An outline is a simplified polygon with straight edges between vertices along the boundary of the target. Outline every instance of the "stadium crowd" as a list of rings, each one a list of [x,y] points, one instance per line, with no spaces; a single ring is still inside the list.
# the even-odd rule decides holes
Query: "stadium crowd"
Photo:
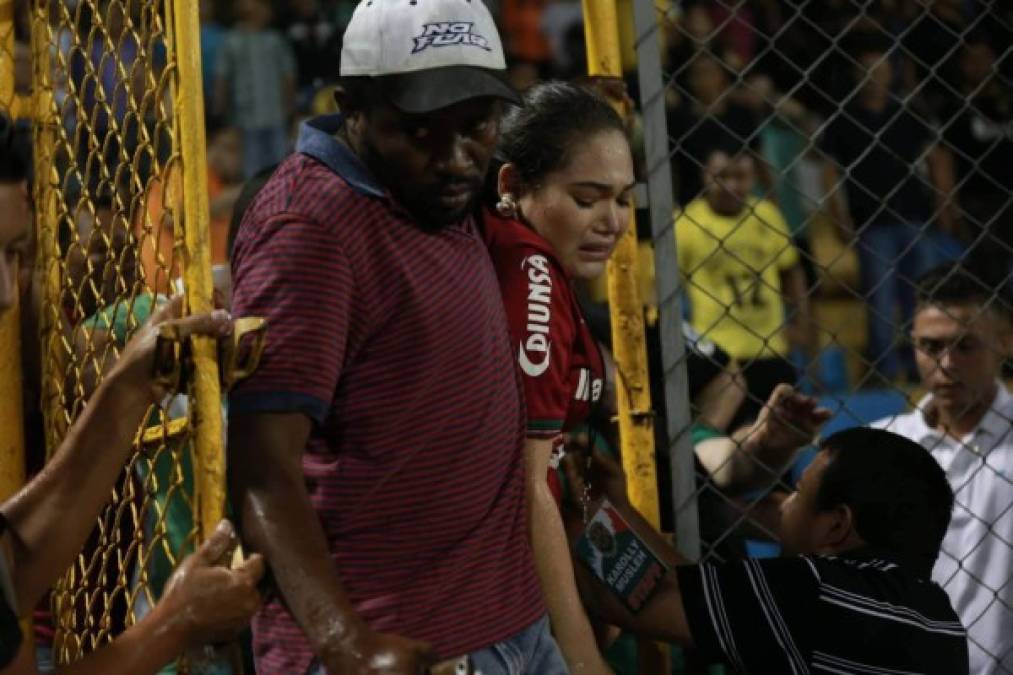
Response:
[[[186,400],[150,382],[159,325],[225,338],[232,324],[227,313],[177,319],[171,279],[156,270],[159,254],[132,251],[134,224],[116,212],[127,186],[66,185],[97,197],[72,226],[96,247],[67,251],[67,269],[82,290],[72,321],[89,329],[88,355],[113,342],[121,351],[79,384],[91,401],[52,460],[0,510],[3,655],[14,672],[155,672],[189,649],[235,636],[252,616],[252,659],[261,673],[633,673],[638,667],[623,650],[633,635],[678,644],[677,672],[902,672],[998,674],[1013,671],[1013,403],[1003,381],[1013,312],[1006,284],[1013,241],[1013,175],[1004,159],[1013,144],[1009,52],[1013,16],[980,2],[785,3],[660,2],[679,270],[685,282],[685,334],[704,563],[688,560],[630,506],[616,454],[615,395],[623,380],[610,356],[610,322],[595,283],[629,221],[648,231],[630,196],[644,173],[642,124],[617,115],[607,101],[638,90],[635,69],[620,81],[587,78],[579,2],[480,0],[244,0],[201,3],[201,45],[206,104],[212,249],[222,308],[267,318],[271,330],[259,370],[229,394],[227,444],[231,510],[250,558],[233,570],[219,565],[237,541],[228,523],[176,570],[155,575],[157,603],[107,647],[70,666],[53,666],[43,594],[82,547],[151,401],[185,412]],[[59,0],[74,23],[57,42],[65,60],[63,119],[69,137],[97,136],[105,163],[144,135],[129,100],[147,85],[123,86],[122,74],[157,70],[165,55],[130,32],[151,9],[131,0]],[[867,317],[858,387],[901,386],[924,394],[909,413],[887,409],[870,427],[815,437],[832,417],[817,396],[835,387],[820,355],[841,345],[821,331],[818,301],[828,285],[826,246],[858,256],[852,296]],[[15,270],[32,259],[25,129],[3,121],[1,310],[21,287],[31,308],[31,279]],[[38,390],[28,376],[29,450],[41,465]],[[661,349],[652,323],[652,392],[663,431]],[[145,209],[160,214],[178,176],[157,176]],[[23,648],[17,621],[38,604],[35,652]],[[672,529],[671,488],[662,481],[662,531]],[[774,540],[785,557],[757,557],[755,539]],[[126,306],[122,299],[140,280],[147,288]],[[178,532],[192,530],[192,516],[176,514]],[[93,261],[118,260],[113,278]]]
[[[685,217],[710,230],[721,214],[700,203],[713,154],[753,157],[752,179],[745,189],[757,200],[763,220],[788,233],[792,247],[777,264],[796,258],[804,285],[785,267],[783,280],[767,271],[769,259],[746,260],[738,269],[700,269],[736,279],[714,299],[723,306],[767,301],[748,291],[760,285],[787,298],[791,318],[784,322],[776,302],[760,321],[787,326],[775,335],[766,327],[749,338],[736,324],[751,324],[753,316],[732,316],[720,326],[698,296],[685,303],[693,324],[701,334],[715,332],[738,359],[758,363],[745,370],[753,405],[765,399],[772,384],[809,372],[819,380],[822,349],[844,338],[821,339],[800,296],[833,295],[835,258],[857,254],[856,274],[842,273],[851,295],[866,304],[865,333],[844,346],[861,355],[846,373],[825,372],[827,387],[843,389],[918,382],[912,351],[895,327],[910,324],[915,279],[939,262],[984,252],[982,261],[1008,256],[1013,225],[1008,196],[1013,180],[1002,158],[1010,143],[1009,63],[1003,53],[1012,38],[1008,10],[972,0],[923,3],[905,0],[857,6],[847,0],[800,8],[774,0],[731,7],[719,2],[667,0],[658,4],[676,201]],[[293,148],[299,124],[310,116],[334,111],[333,90],[344,31],[356,3],[352,0],[200,2],[202,66],[212,148],[222,146],[210,161],[217,262],[224,263],[224,232],[241,181],[276,164]],[[84,106],[94,106],[98,88],[104,95],[91,134],[105,136],[109,115],[123,119],[127,109],[127,87],[117,85],[116,62],[135,75],[164,65],[164,47],[137,44],[126,25],[143,23],[144,4],[133,0],[94,3],[66,0],[51,14],[64,60],[62,93],[76,88]],[[586,72],[580,3],[575,0],[500,0],[489,5],[503,33],[509,80],[518,92],[546,79],[569,80]],[[637,92],[629,2],[622,2],[619,12],[629,92]],[[29,87],[28,46],[19,42],[21,89]],[[21,9],[18,34],[27,41],[29,14]],[[743,266],[766,270],[761,284]],[[73,132],[74,104],[62,108]],[[91,31],[95,17],[104,17],[105,31]]]

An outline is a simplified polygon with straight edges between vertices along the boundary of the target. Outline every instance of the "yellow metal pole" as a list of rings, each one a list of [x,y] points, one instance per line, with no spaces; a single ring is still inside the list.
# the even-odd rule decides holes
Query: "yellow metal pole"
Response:
[[[638,253],[635,218],[632,212],[626,232],[607,265],[607,286],[611,317],[613,353],[617,369],[617,392],[621,455],[631,504],[656,528],[661,528],[654,451],[653,417],[651,411],[649,380],[642,301],[639,295],[637,268]],[[622,77],[622,68],[618,18],[615,0],[582,0],[587,58],[589,75]],[[660,675],[669,671],[668,651],[664,645],[641,638],[638,642],[639,672]]]
[[[639,296],[637,268],[638,251],[634,216],[630,215],[630,223],[607,266],[614,357],[620,374],[617,379],[620,439],[624,469],[627,475],[629,493],[631,502],[655,528],[660,526],[649,381],[642,302]],[[589,74],[621,77],[622,72],[615,0],[583,0],[585,29]]]
[[[8,114],[13,103],[15,90],[14,75],[14,0],[0,0],[0,107]]]
[[[25,452],[24,443],[20,327],[20,315],[16,294],[14,306],[0,317],[0,431],[0,502],[10,496],[25,483]],[[0,109],[11,116],[14,100],[14,0],[0,0]]]
[[[178,70],[174,107],[178,119],[179,145],[182,162],[183,220],[185,244],[184,277],[187,305],[191,314],[213,310],[213,286],[210,243],[203,91],[200,55],[198,3],[185,0],[176,0],[171,3],[175,57]],[[224,515],[225,503],[225,466],[220,384],[215,340],[195,337],[193,347],[195,366],[194,398],[195,496],[199,539],[205,539]]]

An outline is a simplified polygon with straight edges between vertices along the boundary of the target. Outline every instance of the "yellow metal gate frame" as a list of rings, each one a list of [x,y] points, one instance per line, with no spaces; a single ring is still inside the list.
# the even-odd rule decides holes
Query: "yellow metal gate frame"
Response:
[[[60,247],[61,227],[74,227],[75,212],[68,207],[66,167],[59,162],[76,161],[77,146],[68,139],[54,79],[69,72],[69,59],[60,52],[54,24],[75,26],[80,14],[68,15],[65,4],[34,0],[31,6],[35,171],[34,195],[44,299],[42,317],[43,403],[48,453],[54,453],[83,402],[79,396],[64,390],[66,373],[73,368],[72,334],[61,301],[68,291],[66,251]],[[78,5],[94,12],[101,23],[100,6],[120,5],[129,24],[128,10],[135,5],[145,12],[156,12],[165,51],[165,66],[157,83],[146,72],[144,97],[165,90],[172,109],[165,117],[171,139],[170,157],[165,163],[163,198],[176,215],[172,228],[174,262],[183,271],[186,314],[213,310],[202,81],[200,63],[198,3],[187,0],[115,0],[107,4],[84,0]],[[195,371],[189,394],[189,415],[172,423],[161,415],[161,451],[165,451],[170,436],[185,437],[193,454],[192,542],[194,546],[210,534],[225,512],[225,472],[223,423],[216,347],[212,338],[200,338],[193,341]],[[6,431],[0,446],[4,468],[0,476],[0,491],[7,495],[23,482],[24,449],[10,430],[21,428],[17,316],[6,316],[0,332],[0,423]],[[75,609],[74,583],[81,581],[83,565],[69,572],[54,593],[54,618],[58,625],[56,656],[60,662],[72,661],[114,637],[105,625],[84,627]],[[12,54],[13,0],[0,0],[0,102],[5,104],[12,92],[13,64],[5,55]],[[130,598],[127,623],[135,622],[134,605],[138,598],[131,558],[101,562],[113,566],[120,592]],[[149,197],[150,185],[126,204],[114,197],[117,217],[129,220],[128,211],[139,212],[138,204]],[[126,512],[140,530],[144,512],[122,506],[114,511],[116,524]],[[147,434],[139,434],[134,456],[127,468],[127,475],[144,452],[143,437],[152,438],[150,425]],[[137,170],[121,154],[111,174]],[[179,193],[170,196],[168,172],[178,170]],[[113,497],[124,502],[133,498],[132,493],[114,491]],[[150,556],[136,555],[141,566],[140,583],[145,583],[143,566]],[[123,86],[130,90],[121,64],[117,64]],[[91,40],[93,32],[72,39]],[[136,541],[145,535],[134,532]],[[71,88],[68,94],[82,96]]]
[[[650,384],[645,336],[644,307],[639,291],[637,266],[638,256],[635,216],[632,212],[627,229],[607,265],[607,288],[611,319],[613,354],[617,370],[618,427],[623,468],[626,475],[630,502],[656,529],[660,529],[660,514],[654,442],[654,418],[651,407]],[[588,68],[588,74],[622,78],[622,65],[618,14],[615,0],[582,0]],[[665,646],[646,640],[638,640],[640,672],[650,675],[668,673],[668,655]],[[622,107],[618,101],[613,104],[623,114]]]

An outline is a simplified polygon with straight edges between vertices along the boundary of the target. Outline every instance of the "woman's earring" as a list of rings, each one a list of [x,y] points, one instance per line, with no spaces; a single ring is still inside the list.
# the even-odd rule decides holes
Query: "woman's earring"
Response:
[[[517,204],[514,197],[511,193],[504,193],[496,205],[496,210],[501,217],[508,218],[516,218],[517,214]]]

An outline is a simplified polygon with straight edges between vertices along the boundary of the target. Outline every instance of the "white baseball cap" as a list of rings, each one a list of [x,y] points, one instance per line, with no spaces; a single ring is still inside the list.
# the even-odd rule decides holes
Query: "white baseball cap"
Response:
[[[505,62],[500,38],[491,15],[481,0],[360,0],[344,34],[340,65],[341,77],[359,76],[376,78],[388,100],[402,111],[420,113],[439,109],[470,98],[495,97],[518,103],[520,98],[502,78]]]

